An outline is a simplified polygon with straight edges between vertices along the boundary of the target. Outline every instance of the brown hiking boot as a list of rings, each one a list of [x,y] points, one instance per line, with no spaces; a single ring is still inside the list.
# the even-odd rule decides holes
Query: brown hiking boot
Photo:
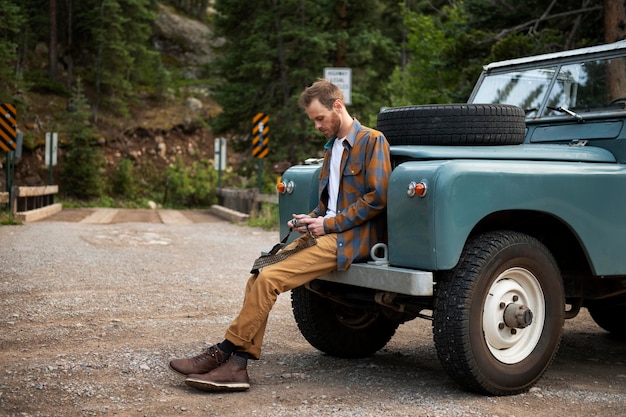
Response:
[[[191,374],[205,374],[217,368],[227,360],[228,358],[217,346],[213,345],[200,354],[192,358],[176,359],[171,360],[168,367],[173,371],[183,376],[187,376]]]
[[[250,383],[246,367],[240,366],[234,363],[234,355],[223,364],[216,369],[208,373],[202,374],[190,374],[184,382],[189,386],[203,391],[214,392],[237,391],[244,391],[249,389]]]

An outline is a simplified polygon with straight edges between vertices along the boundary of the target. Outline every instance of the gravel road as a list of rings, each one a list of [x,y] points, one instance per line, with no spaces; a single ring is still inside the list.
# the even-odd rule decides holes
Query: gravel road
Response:
[[[559,354],[542,379],[527,393],[506,397],[488,397],[465,392],[447,377],[437,360],[429,321],[419,319],[402,325],[387,347],[367,360],[341,360],[327,356],[313,349],[300,335],[291,313],[289,294],[281,294],[270,318],[263,357],[249,365],[252,387],[247,393],[209,394],[189,389],[180,377],[166,369],[169,358],[195,354],[208,343],[220,342],[227,326],[237,312],[252,261],[277,241],[277,233],[228,223],[201,212],[186,212],[159,216],[153,212],[122,211],[99,217],[92,212],[65,210],[51,218],[19,226],[0,226],[0,416],[485,416],[489,417],[556,416],[626,416],[626,342],[614,340],[593,323],[586,311],[566,324]]]

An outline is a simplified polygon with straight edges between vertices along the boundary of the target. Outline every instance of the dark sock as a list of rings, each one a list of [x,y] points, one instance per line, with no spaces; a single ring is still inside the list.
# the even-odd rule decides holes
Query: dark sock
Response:
[[[247,362],[250,356],[248,353],[244,352],[235,352],[233,360],[234,364],[241,367],[247,367]]]
[[[217,345],[220,350],[224,353],[226,357],[228,357],[235,351],[237,347],[231,342],[225,339],[225,340]]]

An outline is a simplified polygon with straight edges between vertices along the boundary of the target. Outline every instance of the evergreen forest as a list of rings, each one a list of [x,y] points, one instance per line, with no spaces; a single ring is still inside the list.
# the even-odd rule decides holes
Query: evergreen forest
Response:
[[[325,141],[295,104],[302,89],[323,75],[324,67],[349,67],[352,72],[352,102],[348,110],[365,125],[375,126],[377,114],[382,107],[434,103],[466,102],[483,65],[490,62],[623,40],[626,22],[624,1],[612,0],[404,0],[161,0],[0,0],[0,102],[16,104],[19,127],[24,129],[24,153],[32,152],[42,144],[26,127],[37,112],[32,94],[57,97],[64,107],[51,116],[62,137],[63,157],[76,161],[66,165],[59,177],[65,194],[79,199],[100,198],[104,195],[134,196],[137,192],[136,177],[149,178],[147,172],[139,173],[139,162],[122,158],[109,176],[103,176],[102,144],[98,144],[99,131],[115,125],[111,120],[134,120],[134,108],[181,99],[188,88],[202,88],[219,109],[194,120],[198,128],[228,139],[229,152],[242,155],[234,170],[231,178],[255,176],[255,160],[250,154],[252,117],[259,111],[270,116],[270,150],[263,163],[267,166],[280,161],[296,164],[311,156],[318,155]],[[162,49],[155,34],[155,23],[166,10],[209,28],[212,59],[190,75],[179,62]],[[185,177],[196,178],[215,185],[216,177],[210,161],[188,164],[180,161],[171,163],[167,173],[171,194],[175,184],[210,194],[210,190]],[[209,201],[182,196],[177,205],[203,205]],[[157,176],[159,183],[144,183],[142,187],[162,191],[166,180]]]

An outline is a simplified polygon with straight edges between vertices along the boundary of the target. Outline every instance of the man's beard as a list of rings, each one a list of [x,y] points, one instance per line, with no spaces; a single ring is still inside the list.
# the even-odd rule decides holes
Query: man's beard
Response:
[[[328,132],[330,133],[326,134],[327,138],[331,138],[337,136],[340,130],[341,126],[341,120],[338,115],[334,112],[332,114],[330,126]]]

